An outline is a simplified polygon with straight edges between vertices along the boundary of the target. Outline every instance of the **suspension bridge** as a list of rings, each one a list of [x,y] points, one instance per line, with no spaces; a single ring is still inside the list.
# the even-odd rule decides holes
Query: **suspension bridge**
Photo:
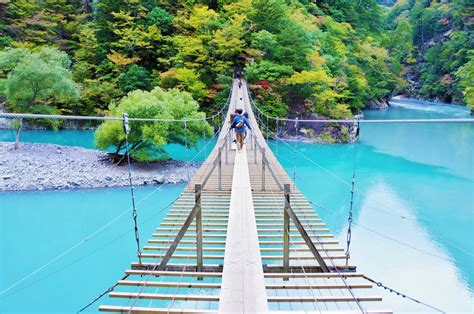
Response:
[[[273,155],[259,127],[252,108],[245,80],[241,87],[235,79],[226,115],[221,127],[214,149],[174,203],[166,216],[138,255],[138,261],[133,262],[122,278],[107,291],[109,298],[106,304],[100,305],[99,310],[105,312],[138,313],[178,313],[285,312],[296,311],[326,313],[342,312],[347,313],[392,313],[388,310],[367,311],[366,304],[380,302],[383,298],[373,294],[373,287],[348,259],[347,255],[307,200],[300,192]],[[228,116],[239,107],[248,113],[252,130],[248,133],[244,147],[241,151],[236,151]]]

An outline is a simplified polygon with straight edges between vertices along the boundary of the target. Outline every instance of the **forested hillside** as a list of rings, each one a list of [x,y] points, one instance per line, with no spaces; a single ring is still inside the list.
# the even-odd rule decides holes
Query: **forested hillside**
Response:
[[[388,41],[387,46],[395,63],[400,70],[400,75],[406,77],[409,83],[405,92],[413,96],[424,98],[435,99],[445,102],[464,103],[474,109],[474,74],[473,45],[474,7],[472,1],[468,0],[444,1],[420,0],[399,0],[388,12],[386,19]]]
[[[348,0],[244,0],[240,1],[224,0],[195,1],[173,0],[88,0],[80,1],[52,0],[48,1],[0,0],[0,100],[9,111],[50,112],[87,115],[107,114],[110,106],[130,92],[138,89],[150,91],[158,86],[167,89],[174,87],[189,92],[205,111],[214,112],[225,100],[230,77],[236,68],[243,68],[260,106],[272,115],[285,116],[292,113],[315,113],[336,118],[349,117],[370,102],[388,98],[392,94],[406,88],[405,73],[412,72],[423,83],[420,95],[431,97],[447,95],[443,100],[460,100],[472,71],[472,61],[466,64],[468,56],[464,49],[468,43],[466,17],[462,5],[432,3],[432,7],[420,7],[419,3],[432,1],[400,1],[384,17],[384,11],[375,0],[352,1]],[[440,50],[456,51],[455,64],[446,69],[439,69],[447,63],[438,58]],[[448,39],[438,46],[438,36],[449,31]],[[422,27],[418,27],[419,15],[426,15],[425,11],[433,15],[423,20]],[[421,57],[423,62],[418,68],[414,64]],[[427,46],[433,39],[435,44],[431,48]],[[446,91],[452,87],[452,94]]]

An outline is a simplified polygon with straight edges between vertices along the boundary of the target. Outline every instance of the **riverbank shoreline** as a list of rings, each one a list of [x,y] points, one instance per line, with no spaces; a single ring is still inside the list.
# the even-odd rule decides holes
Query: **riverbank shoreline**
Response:
[[[74,146],[64,146],[53,144],[21,143],[19,150],[14,150],[14,142],[0,142],[0,191],[30,191],[76,189],[82,188],[86,189],[110,187],[120,187],[129,185],[127,165],[119,166],[108,162],[106,152]],[[197,162],[189,163],[171,160],[144,164],[140,163],[132,163],[132,176],[133,184],[137,186],[150,185],[183,183],[189,181],[201,164]]]

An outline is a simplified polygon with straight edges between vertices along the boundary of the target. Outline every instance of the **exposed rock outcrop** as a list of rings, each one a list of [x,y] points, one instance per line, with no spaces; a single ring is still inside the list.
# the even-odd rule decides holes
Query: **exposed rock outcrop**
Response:
[[[366,108],[366,109],[375,110],[382,110],[387,109],[389,108],[389,104],[387,100],[383,99],[380,99],[376,100],[372,100],[367,103]]]

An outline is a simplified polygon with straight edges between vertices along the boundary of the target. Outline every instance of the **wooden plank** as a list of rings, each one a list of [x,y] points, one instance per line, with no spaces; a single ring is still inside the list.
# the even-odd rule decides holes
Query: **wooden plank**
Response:
[[[257,227],[260,228],[269,228],[274,227],[283,229],[285,224],[278,221],[273,222],[275,223],[257,223]],[[316,230],[320,230],[319,226],[320,227],[323,227],[327,225],[324,223],[313,223],[309,224],[307,223],[305,224],[301,224],[308,228],[314,229]],[[294,226],[290,226],[290,230],[295,228]]]
[[[261,223],[274,222],[278,218],[283,220],[284,216],[285,215],[267,214],[269,215],[256,215],[256,220]],[[300,218],[300,220],[309,222],[313,223],[314,222],[318,223],[323,221],[319,218],[315,218],[318,216],[308,217],[307,215],[305,216],[299,216]],[[265,217],[266,218],[261,218],[261,217]],[[166,217],[165,220],[167,219]]]
[[[158,243],[162,244],[167,243],[171,243],[174,241],[172,240],[166,240],[154,239],[150,239],[149,238],[148,243]],[[203,241],[203,244],[206,245],[221,245],[225,244],[225,241]],[[183,240],[179,243],[182,244],[197,244],[196,241]]]
[[[167,294],[147,293],[125,292],[110,292],[109,297],[117,298],[138,299],[149,299],[168,300],[191,301],[219,301],[219,295],[200,295],[178,294]]]
[[[169,287],[184,288],[190,288],[213,289],[218,289],[222,286],[218,283],[207,283],[185,282],[169,282],[143,281],[122,280],[118,281],[118,285],[127,286],[136,286],[157,287],[161,287],[165,288]]]
[[[338,241],[334,240],[313,240],[313,243],[317,245],[338,245],[339,243]],[[265,245],[281,245],[282,243],[282,241],[264,241],[260,240],[260,246]],[[303,241],[298,241],[292,240],[294,241],[290,241],[290,246],[293,245],[301,245],[306,243]],[[151,241],[153,240],[148,240]]]
[[[114,306],[102,305],[99,307],[99,311],[106,312],[122,313],[145,314],[214,314],[218,312],[210,310],[192,309],[179,309],[159,308],[141,307],[119,306]]]
[[[258,232],[261,233],[282,233],[283,235],[284,231],[282,227],[281,229],[259,229]],[[305,232],[308,233],[315,233],[326,232],[330,232],[330,229],[326,228],[313,228],[308,231]],[[290,234],[293,233],[298,233],[300,228],[296,227],[296,230],[290,232]],[[302,224],[300,222],[300,227],[302,227],[304,228]]]
[[[172,239],[176,237],[176,234],[162,233],[153,233],[151,237],[170,238]],[[226,238],[226,234],[213,235],[211,234],[203,234],[203,238]],[[185,235],[182,237],[183,239],[188,238],[188,239],[190,238],[195,239],[195,236],[193,235]]]
[[[222,247],[203,247],[203,251],[214,252],[224,252],[224,248]],[[144,250],[154,250],[163,251],[168,249],[168,247],[148,246],[144,246]],[[176,249],[176,251],[195,251],[196,249],[196,247],[190,247],[178,246]]]
[[[311,234],[310,238],[333,238],[334,236],[335,235],[329,234]],[[284,233],[278,233],[280,234],[275,234],[259,235],[259,238],[282,238],[282,234]],[[291,236],[291,239],[302,238],[301,235],[297,234]]]
[[[166,270],[180,271],[187,272],[196,272],[196,263],[176,263],[172,262],[166,266]],[[154,270],[158,269],[158,263],[148,263],[142,262],[141,264],[137,262],[132,262],[131,265],[132,269],[143,270]],[[211,271],[215,271],[222,272],[222,264],[203,264],[204,272]]]
[[[163,276],[182,277],[180,276],[187,277],[222,277],[222,273],[220,272],[201,272],[183,271],[185,272],[179,271],[173,271],[165,270],[167,271],[162,271],[154,270],[156,271],[144,270],[126,270],[125,274],[134,275],[138,275],[143,276],[141,275],[150,276]]]
[[[315,257],[312,255],[303,255],[291,256],[290,254],[289,259],[292,260],[315,260]],[[321,258],[325,260],[336,259],[340,260],[345,259],[346,259],[346,255],[330,255],[328,256],[322,256]],[[278,256],[262,255],[262,260],[283,260],[283,256]],[[144,256],[146,254],[142,254],[142,259]]]
[[[186,259],[193,260],[197,259],[197,255],[195,254],[173,254],[170,259]],[[141,257],[144,258],[148,258],[155,259],[164,258],[165,254],[156,254],[142,253]],[[209,260],[222,260],[224,259],[224,255],[203,255],[203,259]]]
[[[382,297],[378,296],[354,296],[356,297],[348,296],[268,296],[268,302],[357,302],[378,301],[382,301]]]
[[[340,277],[349,278],[363,278],[365,274],[359,273],[354,273],[356,272],[351,273],[347,273],[345,272],[340,274],[338,273],[307,273],[309,272],[302,273],[304,272],[297,273],[293,272],[289,273],[283,273],[277,272],[273,273],[269,272],[267,272],[263,274],[265,278],[280,278],[284,277],[297,278],[342,278]]]
[[[206,228],[202,228],[203,233],[204,232],[211,233],[226,233],[228,229],[224,228],[216,228],[204,227]],[[181,231],[182,228],[163,227],[160,227],[155,229],[158,231]],[[192,232],[196,231],[196,228],[188,228],[185,230],[194,231]]]
[[[361,314],[360,310],[355,311],[351,310],[339,310],[327,311],[324,310],[320,311],[272,311],[268,313],[273,314]],[[378,310],[370,310],[364,309],[364,314],[393,314],[393,311],[384,309]]]
[[[202,223],[202,226],[207,227],[205,228],[218,227],[222,229],[223,229],[222,227],[226,228],[228,224],[227,222],[223,223],[219,223],[211,222],[209,223]],[[160,224],[161,227],[172,227],[181,226],[184,224],[182,223],[169,223],[165,222]],[[194,222],[189,225],[195,227],[196,223]],[[161,230],[160,228],[156,228],[157,231]],[[175,230],[178,228],[172,228]]]
[[[328,248],[324,247],[326,248],[318,248],[319,251],[336,252],[341,252],[346,250],[343,248],[338,247],[334,248]],[[261,252],[283,252],[284,248],[260,248]],[[310,249],[306,247],[296,248],[291,248],[291,244],[289,250],[291,252],[310,252]]]
[[[303,283],[301,284],[267,284],[265,289],[274,290],[299,289],[306,289],[310,290],[323,289],[369,289],[373,287],[371,284],[348,284],[347,286],[344,284],[309,284]]]
[[[166,218],[163,219],[164,222],[169,223],[173,223],[182,225],[185,222],[186,214],[178,215],[178,217],[173,217],[173,215],[168,214]],[[212,222],[227,222],[228,220],[228,215],[218,216],[213,215],[211,219],[211,217],[203,217],[202,221],[211,223]],[[222,218],[216,218],[218,217],[224,217]]]

